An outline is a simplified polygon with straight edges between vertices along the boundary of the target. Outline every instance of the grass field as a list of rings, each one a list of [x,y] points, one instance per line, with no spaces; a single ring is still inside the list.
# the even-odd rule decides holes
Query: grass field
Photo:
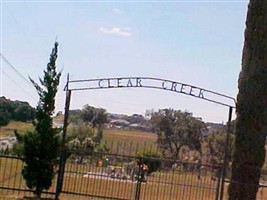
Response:
[[[110,149],[110,153],[113,153],[123,155],[127,155],[136,156],[139,151],[146,148],[147,149],[152,149],[150,150],[156,149],[156,143],[157,137],[155,134],[144,132],[128,130],[127,130],[106,129],[104,131],[102,143],[105,144]]]
[[[155,143],[157,139],[156,135],[151,133],[131,130],[111,129],[105,129],[103,133],[103,137],[102,144],[107,144],[108,148],[112,150],[112,153],[123,154],[131,155],[130,154],[131,152],[134,155],[140,150],[146,147],[155,149],[156,147]],[[34,126],[30,123],[19,122],[11,121],[8,125],[0,128],[0,137],[15,137],[14,132],[16,129],[19,133],[23,133],[27,130],[32,130]]]
[[[32,130],[32,123],[24,122],[10,121],[8,125],[3,127],[0,127],[0,137],[14,137],[15,135],[14,136],[14,131],[16,130],[20,133],[22,133],[26,131],[27,130]]]
[[[141,185],[141,199],[156,199],[160,200],[165,199],[173,200],[180,196],[184,196],[183,200],[203,199],[208,200],[213,200],[215,197],[215,191],[216,183],[212,181],[210,173],[206,173],[201,179],[198,179],[195,173],[187,173],[187,174],[176,172],[157,172],[148,178],[147,183]],[[66,166],[66,172],[64,178],[64,182],[63,191],[73,193],[80,193],[85,195],[106,196],[110,196],[117,198],[133,199],[136,191],[136,183],[130,180],[124,181],[108,178],[104,178],[101,176],[83,177],[88,172],[101,173],[103,172],[103,168],[92,165],[83,165],[75,163],[68,163]],[[22,178],[20,173],[23,165],[21,161],[9,158],[0,158],[0,185],[3,187],[9,187],[26,189],[24,180]],[[25,195],[23,192],[18,193],[13,191],[8,192],[0,190],[0,194],[13,198],[15,194],[20,198]],[[62,194],[62,199],[72,199],[71,195]],[[55,184],[51,188],[51,192],[55,191]],[[30,195],[30,193],[26,193],[26,197]]]
[[[201,179],[198,179],[196,173],[192,173],[175,171],[161,171],[153,173],[148,179],[147,183],[143,183],[141,186],[140,200],[173,200],[177,199],[186,200],[215,200],[217,182],[211,180],[211,170],[205,169],[202,174]],[[64,176],[64,180],[63,191],[71,193],[81,193],[85,195],[113,196],[115,198],[134,199],[136,188],[136,183],[129,181],[117,181],[99,176],[83,177],[86,173],[91,172],[99,174],[103,173],[104,168],[98,167],[94,164],[80,164],[68,162],[66,166],[66,172]],[[124,130],[106,129],[103,134],[103,143],[107,143],[113,153],[124,155],[130,155],[135,156],[138,151],[144,148],[155,148],[155,143],[157,139],[156,135],[149,133],[137,131]],[[26,185],[21,175],[21,171],[23,164],[20,160],[2,157],[0,157],[0,187],[27,189]],[[14,136],[14,130],[21,132],[32,129],[32,123],[15,122],[11,121],[6,127],[1,127],[0,132],[0,137]],[[0,200],[5,199],[21,199],[25,196],[31,196],[31,192],[22,192],[0,189]],[[64,200],[79,199],[85,199],[86,197],[72,195],[62,193],[60,198]],[[257,200],[267,200],[267,188],[260,188]],[[55,180],[52,186],[50,192],[55,192]],[[225,186],[225,200],[226,200],[227,185]],[[50,197],[46,195],[44,197]]]
[[[117,142],[121,141],[137,143],[143,143],[152,144],[156,141],[157,137],[156,135],[151,133],[139,131],[130,130],[110,129],[105,129],[103,135],[103,141],[112,141]],[[0,128],[0,137],[4,137],[8,136],[13,137],[14,135],[14,131],[16,130],[21,133],[25,132],[27,130],[32,130],[33,126],[32,123],[28,122],[24,122],[10,121],[8,125]]]
[[[112,141],[116,142],[123,141],[127,143],[146,143],[148,146],[153,145],[154,145],[157,139],[157,137],[156,135],[151,133],[138,131],[128,130],[109,129],[105,129],[107,130],[104,130],[104,136],[103,140],[106,141]]]

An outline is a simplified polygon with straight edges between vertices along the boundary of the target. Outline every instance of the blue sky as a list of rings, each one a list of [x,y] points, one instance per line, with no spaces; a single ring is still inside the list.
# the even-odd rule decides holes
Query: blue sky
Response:
[[[56,111],[63,110],[65,98],[63,90],[68,72],[71,79],[84,79],[108,77],[133,76],[149,76],[187,83],[236,97],[238,91],[237,82],[240,69],[244,36],[245,22],[248,0],[240,1],[196,1],[177,1],[173,2],[155,1],[148,2],[140,1],[136,2],[110,1],[101,2],[91,1],[15,1],[1,0],[1,52],[9,61],[19,71],[26,77],[30,76],[36,80],[42,76],[55,40],[59,42],[59,50],[58,69],[64,69],[56,102]],[[86,104],[105,108],[109,112],[130,114],[137,113],[144,114],[147,109],[171,108],[192,111],[196,117],[202,117],[205,121],[226,122],[228,109],[214,104],[190,97],[164,91],[141,89],[122,89],[120,90],[110,90],[79,92],[73,93],[71,109],[80,108]],[[19,100],[28,101],[33,107],[37,103],[38,97],[33,87],[20,78],[2,59],[1,94],[13,100]]]

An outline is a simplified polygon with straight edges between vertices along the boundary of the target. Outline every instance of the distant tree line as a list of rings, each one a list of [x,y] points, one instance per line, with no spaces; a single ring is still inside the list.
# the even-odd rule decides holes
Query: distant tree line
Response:
[[[35,109],[30,106],[28,102],[17,101],[13,101],[4,97],[0,97],[0,126],[4,126],[7,125],[10,120],[26,122],[26,121],[30,121],[34,119],[35,119],[35,113],[36,113]]]
[[[140,124],[150,126],[150,121],[143,116],[139,114],[134,114],[130,116],[121,114],[116,114],[106,113],[106,118],[107,118],[105,123],[110,121],[113,120],[117,120],[122,119],[127,121],[131,124]],[[86,107],[87,107],[89,113],[92,112],[92,111],[89,112],[89,110],[94,110],[101,113],[103,112],[103,108],[95,108],[91,106],[87,105],[86,104],[82,110],[78,109],[69,111],[69,119],[71,123],[78,123],[84,121],[83,116],[86,109]]]

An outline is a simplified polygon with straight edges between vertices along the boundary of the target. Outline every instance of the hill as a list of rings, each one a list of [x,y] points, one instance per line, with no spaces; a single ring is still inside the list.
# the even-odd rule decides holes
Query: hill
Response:
[[[0,97],[0,126],[4,126],[8,124],[8,122],[12,120],[14,121],[18,121],[25,122],[33,120],[35,117],[35,109],[30,106],[28,102],[19,101],[17,100],[13,101],[3,96],[4,97]]]
[[[14,121],[10,121],[7,126],[4,126],[0,128],[0,137],[14,137],[15,135],[14,136],[14,131],[16,130],[20,133],[22,133],[26,131],[27,130],[32,130],[33,126],[32,123],[28,122],[22,122]]]

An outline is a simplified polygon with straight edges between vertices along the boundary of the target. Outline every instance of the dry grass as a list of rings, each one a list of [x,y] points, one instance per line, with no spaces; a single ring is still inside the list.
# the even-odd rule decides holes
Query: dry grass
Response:
[[[216,182],[211,180],[211,173],[205,172],[200,180],[198,178],[196,173],[182,173],[169,171],[156,172],[149,176],[147,183],[142,183],[141,190],[140,199],[154,200],[174,200],[181,197],[184,200],[214,200],[216,192]],[[83,177],[88,172],[98,172],[99,174],[103,173],[103,168],[91,165],[68,163],[66,166],[66,171],[64,179],[64,184],[63,191],[80,193],[85,195],[106,196],[117,198],[130,199],[134,199],[137,183],[130,180],[126,181],[99,176],[95,176]],[[62,193],[62,199],[68,199],[69,195]],[[74,195],[72,199],[77,198]]]
[[[145,148],[152,149],[156,149],[156,144],[157,136],[154,134],[145,132],[129,130],[128,130],[127,130],[105,129],[107,130],[104,130],[102,143],[104,144],[104,142],[109,149],[110,149],[110,153],[114,153],[122,155],[129,155],[136,156],[137,152]]]
[[[0,186],[9,188],[26,190],[28,189],[24,180],[21,174],[21,171],[24,165],[22,161],[21,160],[7,157],[0,157]],[[21,199],[25,197],[23,196],[27,196],[31,197],[33,193],[29,192],[27,192],[8,190],[0,190],[0,199],[1,200],[1,198],[6,199]],[[55,191],[55,183],[56,179],[55,179],[52,187],[51,191]]]
[[[177,196],[184,196],[189,195],[184,200],[194,199],[198,196],[204,195],[208,197],[204,200],[215,199],[211,197],[215,195],[215,190],[213,189],[215,182],[211,182],[210,175],[206,174],[201,180],[198,180],[196,174],[192,173],[178,173],[172,174],[172,172],[158,172],[150,176],[147,184],[142,184],[141,195],[141,199],[177,199]],[[66,166],[66,171],[64,179],[64,185],[63,190],[67,192],[72,192],[103,196],[112,196],[116,198],[120,198],[133,199],[135,193],[136,183],[129,181],[120,181],[113,179],[106,179],[102,177],[92,176],[94,177],[84,177],[82,176],[88,172],[97,172],[101,173],[102,168],[89,165],[74,164],[68,163]],[[0,185],[3,186],[17,188],[26,189],[25,182],[21,176],[21,170],[24,164],[19,160],[7,158],[0,158]],[[29,197],[30,193],[28,193],[9,191],[11,192],[1,191],[0,194],[13,199],[16,195],[21,198],[25,195]],[[70,195],[62,194],[62,199],[73,199]],[[206,187],[211,187],[208,189],[198,188],[195,186],[201,187],[204,183]],[[53,184],[50,191],[55,192],[55,184]]]
[[[155,148],[155,143],[158,137],[154,134],[146,132],[130,130],[105,129],[107,130],[104,130],[102,144],[106,143],[110,150],[111,148],[113,153],[121,153],[130,155],[131,151],[136,153],[140,150],[146,147],[151,149],[151,147]],[[15,137],[14,132],[16,129],[19,133],[23,133],[27,130],[31,130],[34,128],[33,127],[32,123],[27,123],[21,122],[11,121],[8,125],[0,128],[0,137]],[[121,150],[123,147],[123,151]]]
[[[123,130],[111,129],[107,129],[105,130],[104,131],[104,140],[107,141],[124,141],[130,143],[130,142],[141,143],[153,144],[156,142],[157,138],[158,137],[154,134],[146,132],[129,130]]]
[[[14,137],[15,135],[14,136],[14,131],[16,130],[20,133],[22,133],[26,131],[27,130],[32,130],[33,126],[32,123],[24,122],[10,121],[8,125],[3,127],[0,127],[0,137]]]
[[[177,199],[190,200],[214,200],[216,195],[216,181],[211,181],[211,172],[208,170],[203,172],[201,178],[198,179],[197,174],[191,172],[167,171],[155,172],[148,179],[147,183],[142,183],[141,188],[141,194],[140,199],[145,200],[173,200]],[[103,168],[91,165],[67,163],[64,179],[63,191],[68,192],[83,193],[81,194],[88,195],[110,196],[117,198],[134,199],[136,188],[136,183],[131,181],[119,181],[115,179],[107,178],[96,176],[84,177],[83,175],[89,172],[97,172],[102,173]],[[22,161],[8,158],[0,158],[0,186],[12,187],[17,188],[26,189],[25,183],[21,176]],[[14,191],[0,190],[0,200],[5,199],[15,200],[16,199],[27,199],[23,196],[32,196],[32,194],[28,192],[18,192]],[[70,195],[63,193],[61,195],[61,200],[82,199],[88,199],[88,197]],[[257,200],[262,200],[266,199],[267,189],[260,189]],[[55,192],[55,181],[51,188],[51,192]],[[46,198],[54,196],[45,195],[42,196]],[[227,191],[227,185],[224,190]],[[225,200],[227,196],[225,191]],[[97,198],[89,198],[93,200]]]
[[[163,199],[172,200],[176,199],[191,200],[214,200],[216,193],[216,182],[211,180],[211,174],[209,173],[204,174],[201,179],[197,178],[196,174],[192,173],[173,173],[169,171],[170,172],[161,172],[153,173],[153,176],[149,177],[148,183],[141,185],[141,195],[140,199],[149,200],[165,200]],[[66,166],[67,173],[65,173],[63,191],[72,192],[104,196],[111,196],[118,198],[134,199],[136,188],[136,184],[130,181],[125,182],[96,177],[85,178],[83,175],[88,172],[101,172],[102,168],[89,165],[81,165],[68,163]],[[142,148],[149,147],[155,148],[155,143],[157,139],[156,135],[139,131],[121,130],[107,129],[109,130],[104,130],[103,141],[113,145],[116,153],[123,155],[129,155],[134,154]],[[26,189],[26,185],[21,175],[21,170],[24,164],[19,160],[1,157],[0,160],[0,186]],[[13,136],[13,132],[16,128],[20,132],[27,130],[32,129],[32,123],[10,122],[9,125],[0,129],[0,136]],[[15,200],[16,199],[23,199],[24,196],[31,196],[31,193],[17,192],[14,191],[0,190],[0,200],[5,199]],[[84,199],[87,197],[69,195],[62,193],[60,198],[64,200],[79,199]],[[267,199],[267,188],[261,188],[258,193],[258,200],[262,200]],[[51,192],[55,191],[55,185],[56,177],[54,183],[51,188]],[[225,188],[225,200],[227,199],[227,185]],[[136,143],[143,144],[137,146]]]

